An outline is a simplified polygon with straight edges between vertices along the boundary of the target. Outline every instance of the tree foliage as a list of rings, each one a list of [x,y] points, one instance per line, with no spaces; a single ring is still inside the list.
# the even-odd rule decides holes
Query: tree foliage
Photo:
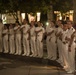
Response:
[[[10,12],[14,11],[15,13],[18,9],[19,10],[22,12],[35,12],[40,11],[44,13],[46,13],[46,10],[47,12],[50,8],[50,6],[51,4],[54,8],[54,10],[58,10],[64,12],[69,11],[67,10],[72,9],[73,4],[71,0],[0,0],[0,9],[1,11],[0,12],[5,12],[7,10]]]
[[[12,13],[12,14],[16,20],[18,19],[18,15],[17,11],[20,10],[18,11],[28,13],[32,12],[36,14],[36,12],[42,12],[43,14],[47,13],[47,11],[51,10],[50,6],[52,5],[53,6],[53,10],[62,11],[60,12],[65,12],[71,9],[72,9],[73,4],[71,0],[0,0],[0,13]]]
[[[68,11],[73,9],[73,1],[71,0],[59,0],[54,6],[54,10],[58,11],[62,11],[60,12],[64,13]]]
[[[6,0],[0,0],[0,13],[5,13],[7,8],[8,9],[9,9],[8,0],[7,1],[6,3]]]

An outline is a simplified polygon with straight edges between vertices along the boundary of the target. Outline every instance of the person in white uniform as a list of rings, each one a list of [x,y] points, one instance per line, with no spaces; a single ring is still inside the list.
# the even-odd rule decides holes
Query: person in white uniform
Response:
[[[51,21],[51,30],[54,31],[50,36],[50,40],[48,40],[52,43],[50,45],[51,47],[52,52],[51,50],[52,53],[52,59],[50,60],[56,60],[57,58],[57,51],[56,38],[56,29],[53,21]]]
[[[15,52],[15,40],[14,33],[14,29],[12,24],[10,24],[9,29],[9,46],[10,54],[14,54]]]
[[[44,32],[45,32],[43,27],[42,26],[42,25],[39,21],[38,24],[38,28],[37,26],[35,30],[36,34],[36,41],[37,53],[38,57],[41,57],[39,58],[43,57],[43,41],[42,43]]]
[[[58,24],[59,28],[58,26],[56,33],[57,41],[57,45],[58,49],[59,59],[57,61],[62,64],[63,63],[62,50],[62,42],[59,38],[59,37],[61,34],[63,30],[63,28],[62,30],[63,26],[61,22],[59,20]]]
[[[69,62],[68,62],[70,67],[67,69],[67,73],[73,73],[75,70],[75,41],[74,43],[75,39],[76,38],[72,38],[72,34],[73,34],[75,30],[72,26],[72,22],[70,21],[67,22],[68,26],[68,32],[66,38],[66,39],[68,42],[68,49],[69,53],[68,51]]]
[[[21,47],[21,33],[19,24],[16,22],[15,25],[14,30],[15,34],[15,38],[16,50],[15,55],[21,55],[22,52]]]
[[[35,26],[34,21],[31,21],[30,34],[30,42],[32,55],[29,55],[35,57],[37,56],[36,43],[36,39]]]
[[[2,20],[0,18],[0,52],[3,52],[3,48],[2,41],[2,30],[4,26],[2,23]]]
[[[8,53],[9,52],[8,41],[8,30],[7,26],[4,26],[2,33],[3,35],[3,43],[4,53]]]
[[[68,50],[68,40],[67,42],[66,38],[68,31],[68,26],[66,22],[63,24],[63,28],[62,35],[60,37],[62,41],[62,51],[63,63],[63,69],[67,71],[68,66],[69,68],[69,64],[68,61],[69,63]]]
[[[47,40],[46,38],[47,51],[47,55],[48,53],[47,57],[48,59],[55,60],[57,57],[57,53],[56,48],[57,50],[56,45],[56,36],[55,35],[56,31],[54,30],[56,30],[53,22],[51,22],[46,28],[46,32]]]
[[[24,55],[29,56],[30,54],[30,50],[29,41],[29,37],[30,27],[25,19],[24,18],[23,25],[22,24],[21,28],[23,35],[23,49],[24,53],[21,55],[26,56]]]

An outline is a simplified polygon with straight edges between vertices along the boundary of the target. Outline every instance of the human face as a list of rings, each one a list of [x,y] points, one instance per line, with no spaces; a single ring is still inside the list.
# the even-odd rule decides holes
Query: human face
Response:
[[[51,21],[51,26],[54,27],[54,23],[52,22]]]
[[[63,25],[63,30],[67,30],[68,29],[68,25],[66,24]]]
[[[71,22],[67,22],[68,28],[69,30],[72,26],[72,23]]]
[[[18,23],[15,23],[16,26],[18,26]]]
[[[59,27],[61,25],[59,24],[63,24],[62,23],[59,19],[56,23]]]
[[[24,19],[23,24],[26,24],[28,22],[25,20]]]
[[[38,25],[39,28],[41,25],[41,23],[40,22],[37,23]]]

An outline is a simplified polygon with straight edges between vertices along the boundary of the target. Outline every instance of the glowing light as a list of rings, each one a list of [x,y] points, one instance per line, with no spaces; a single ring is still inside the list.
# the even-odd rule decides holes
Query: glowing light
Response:
[[[47,27],[49,24],[47,21],[46,23]]]
[[[72,14],[75,12],[72,10],[70,10],[69,13]]]
[[[62,20],[62,16],[60,12],[60,16],[59,19]]]
[[[35,16],[33,16],[30,14],[28,14],[28,16],[29,22],[34,21],[35,21]]]
[[[37,21],[40,21],[40,17],[41,13],[39,12],[37,12]]]
[[[54,15],[55,14],[61,13],[58,11],[54,11]]]
[[[62,16],[60,16],[60,20],[62,20]]]
[[[21,13],[22,18],[22,22],[25,18],[25,13]]]
[[[4,14],[3,13],[2,18],[3,24],[4,24],[8,23],[6,21],[6,15]]]

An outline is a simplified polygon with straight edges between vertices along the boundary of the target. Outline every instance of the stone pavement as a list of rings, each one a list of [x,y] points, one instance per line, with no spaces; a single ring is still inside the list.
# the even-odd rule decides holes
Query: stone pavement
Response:
[[[0,75],[76,75],[76,73],[74,74],[67,74],[56,61],[51,61],[37,58],[23,57],[18,56],[6,55],[1,55],[0,58]]]

